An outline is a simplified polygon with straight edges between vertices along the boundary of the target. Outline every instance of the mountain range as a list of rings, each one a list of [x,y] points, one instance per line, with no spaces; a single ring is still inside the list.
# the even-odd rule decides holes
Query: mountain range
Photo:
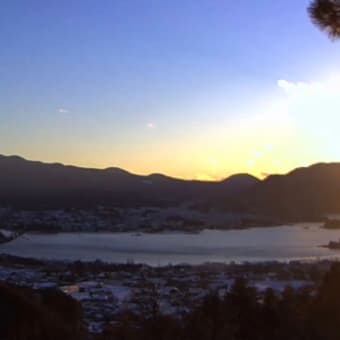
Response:
[[[95,169],[67,166],[60,164],[49,164],[33,161],[29,161],[17,156],[0,156],[0,205],[10,205],[26,207],[81,207],[95,205],[135,206],[162,205],[171,205],[186,202],[216,201],[236,195],[260,181],[254,177],[246,174],[235,175],[219,182],[207,182],[176,179],[160,174],[152,174],[148,176],[135,175],[119,168]]]
[[[295,219],[318,218],[327,214],[340,214],[340,163],[320,163],[307,167],[296,169],[285,175],[272,175],[250,188],[246,195],[242,199],[245,207],[254,211],[269,214],[273,216],[281,216]]]
[[[316,218],[327,213],[340,213],[340,163],[322,163],[313,165],[309,167],[296,169],[285,175],[271,175],[262,181],[248,174],[237,174],[218,182],[209,182],[178,179],[159,174],[154,174],[146,176],[136,175],[118,168],[96,169],[68,166],[56,163],[52,164],[26,160],[17,156],[0,156],[0,205],[38,209],[47,208],[90,207],[96,205],[110,205],[126,207],[145,206],[162,206],[177,205],[185,203],[199,207],[212,208],[235,211],[246,211],[290,219]]]

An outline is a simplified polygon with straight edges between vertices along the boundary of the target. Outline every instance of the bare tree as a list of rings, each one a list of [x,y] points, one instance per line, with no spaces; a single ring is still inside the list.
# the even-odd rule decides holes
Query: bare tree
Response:
[[[332,40],[340,39],[340,0],[313,0],[308,8],[308,12],[313,23],[317,26],[323,31],[325,31]]]

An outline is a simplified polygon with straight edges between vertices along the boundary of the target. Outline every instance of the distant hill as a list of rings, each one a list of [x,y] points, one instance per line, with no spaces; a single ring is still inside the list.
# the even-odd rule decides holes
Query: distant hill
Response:
[[[340,213],[340,163],[322,163],[303,168],[299,168],[285,175],[276,175],[270,176],[249,189],[242,199],[243,207],[249,210],[260,212],[274,216],[278,216],[294,220],[298,219],[313,218],[317,218],[328,213]]]
[[[154,174],[147,176],[136,175],[118,168],[96,169],[67,166],[60,164],[49,164],[33,161],[29,161],[17,156],[0,156],[0,205],[8,205],[29,208],[82,207],[97,205],[111,205],[128,207],[154,205],[170,205],[188,202],[223,202],[241,194],[260,181],[256,178],[247,174],[234,175],[220,182],[209,182],[182,180],[173,178],[160,174]]]
[[[111,205],[124,207],[177,205],[185,203],[201,208],[218,208],[227,210],[252,212],[292,220],[311,218],[318,218],[327,213],[340,213],[340,163],[317,164],[304,168],[299,168],[285,175],[272,175],[262,181],[248,174],[237,174],[218,182],[210,182],[178,179],[159,174],[152,174],[148,176],[135,175],[119,168],[96,169],[67,166],[60,164],[49,164],[33,161],[29,161],[17,156],[0,156],[0,205],[9,205],[18,207],[40,209],[45,208],[92,207],[98,205]]]

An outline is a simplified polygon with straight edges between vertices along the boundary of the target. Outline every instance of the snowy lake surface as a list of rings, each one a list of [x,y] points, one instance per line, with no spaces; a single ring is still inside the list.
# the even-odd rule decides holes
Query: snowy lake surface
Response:
[[[227,263],[232,261],[239,262],[249,261],[254,262],[276,260],[280,261],[299,260],[315,260],[329,258],[340,258],[340,251],[327,249],[319,246],[327,244],[331,240],[338,240],[340,236],[340,230],[322,230],[318,224],[300,224],[298,225],[223,231],[207,230],[197,234],[174,232],[154,234],[119,233],[59,233],[53,234],[31,233],[25,234],[13,241],[0,245],[0,252],[20,256],[47,259],[78,260],[88,261],[99,259],[104,261],[122,263],[130,261],[152,265],[162,265],[183,263],[198,264],[209,262],[222,262]]]

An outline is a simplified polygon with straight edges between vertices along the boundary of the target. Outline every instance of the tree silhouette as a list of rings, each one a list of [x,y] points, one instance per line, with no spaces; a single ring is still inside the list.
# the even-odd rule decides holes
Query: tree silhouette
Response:
[[[328,36],[333,40],[340,39],[340,0],[313,0],[308,8],[309,15],[313,23],[323,31],[327,32]]]

